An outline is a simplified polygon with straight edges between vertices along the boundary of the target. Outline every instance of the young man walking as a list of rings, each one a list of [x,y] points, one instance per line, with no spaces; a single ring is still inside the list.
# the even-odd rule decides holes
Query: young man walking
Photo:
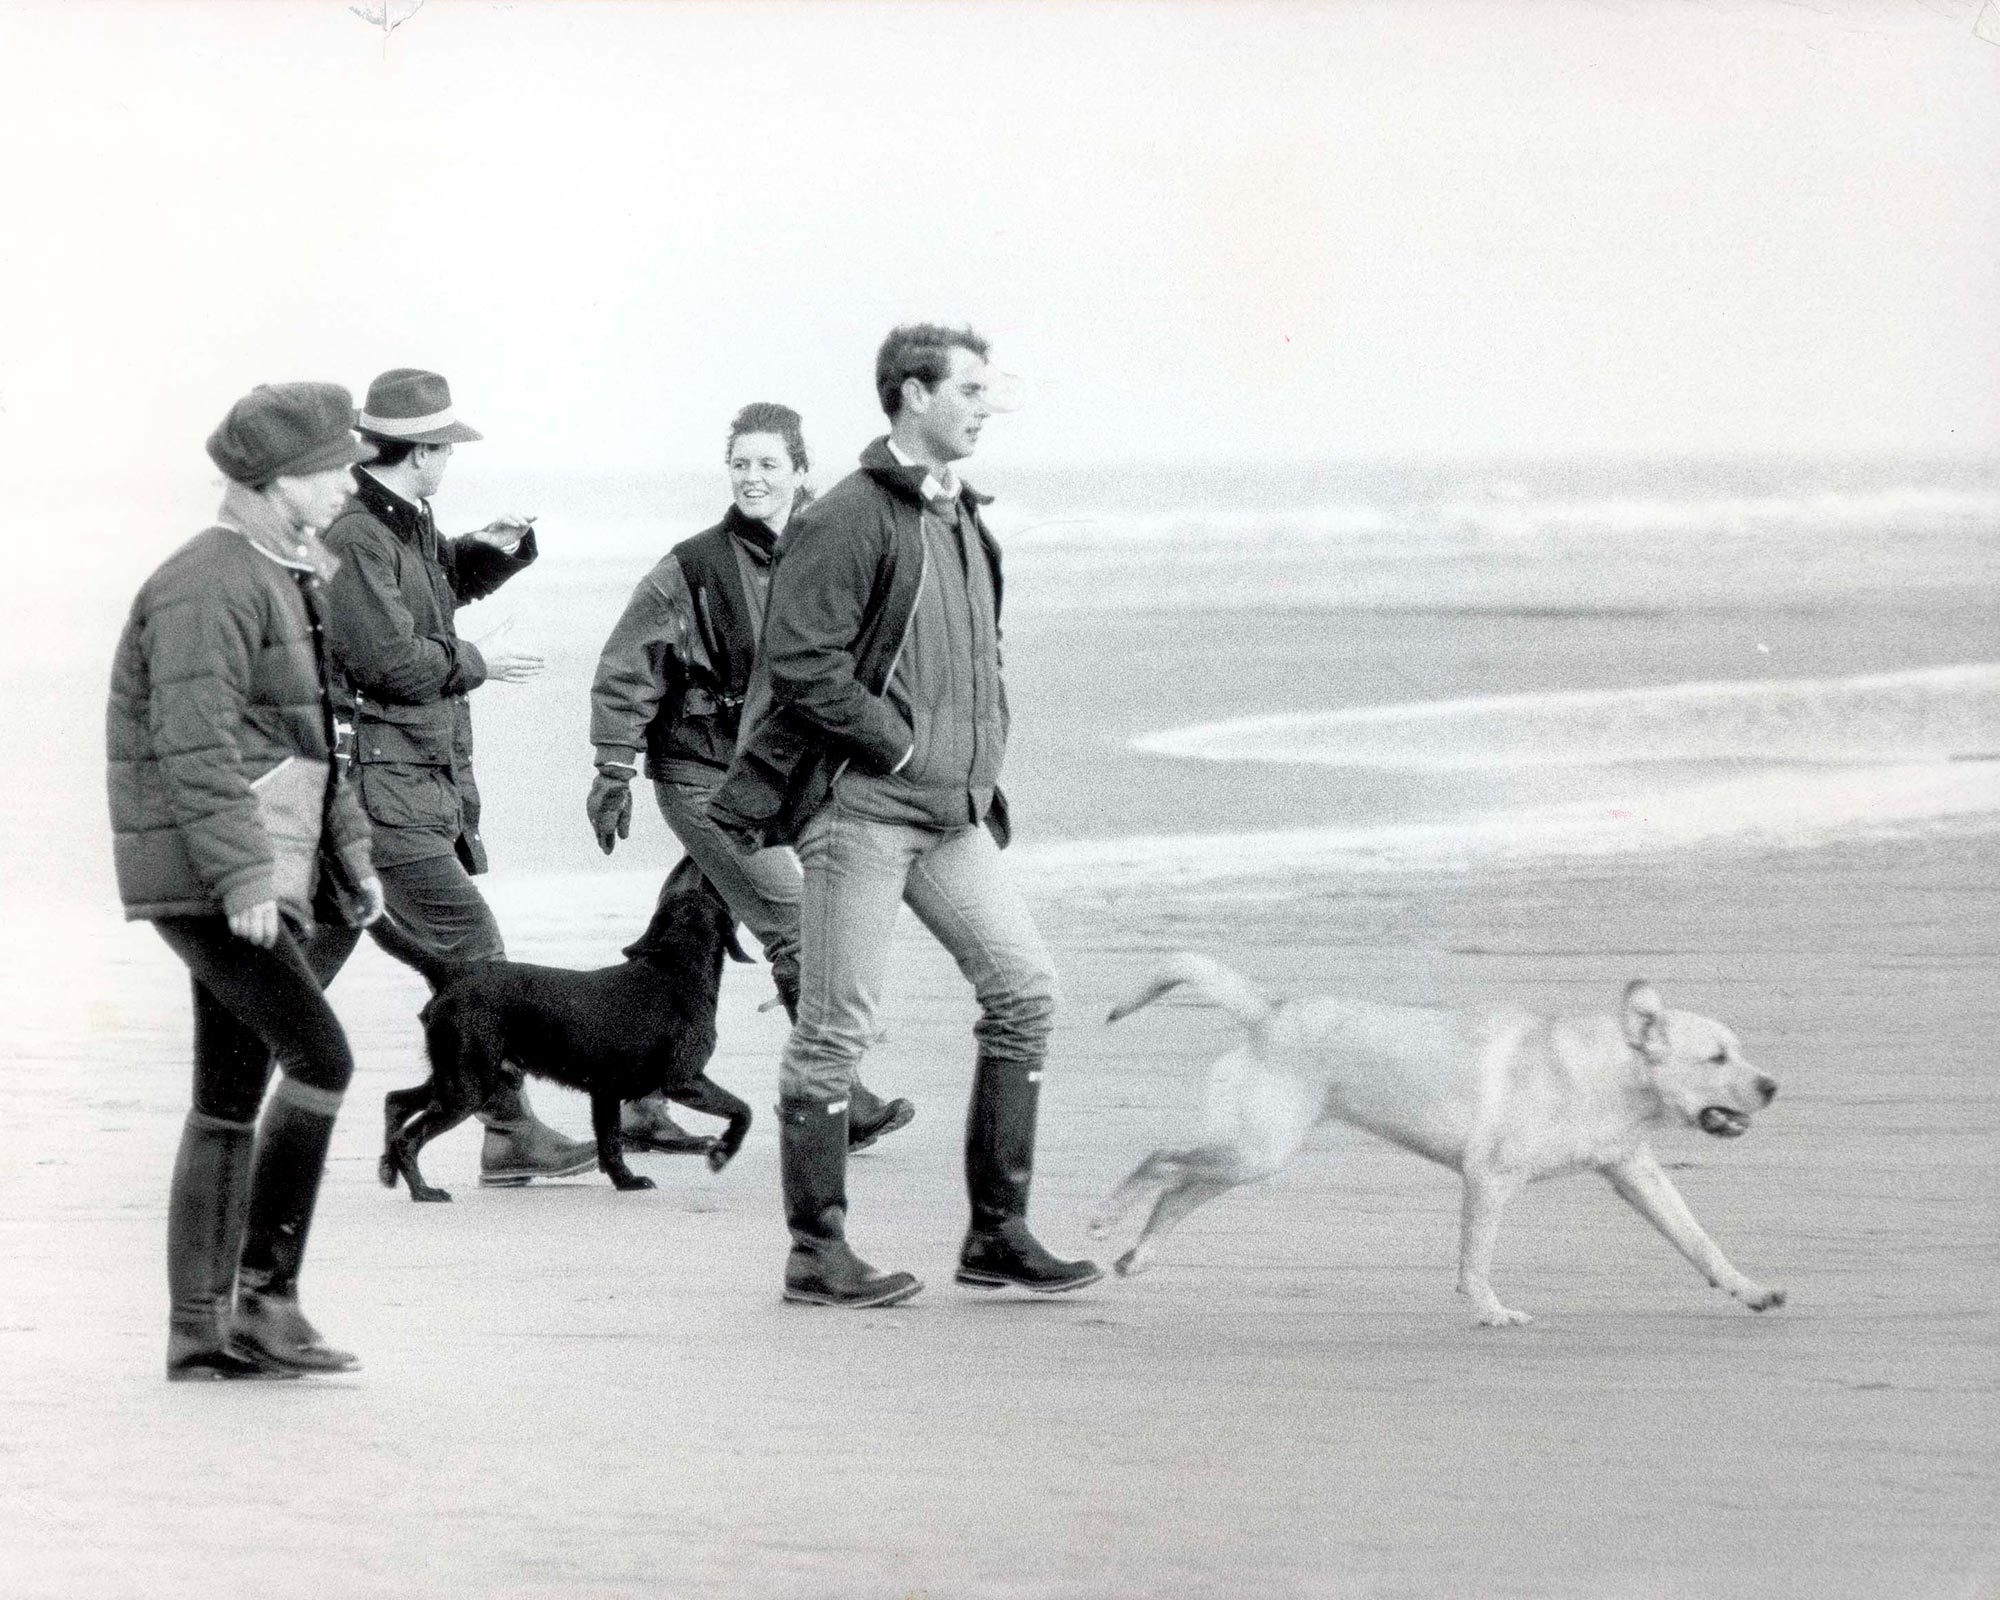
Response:
[[[468,962],[503,956],[501,932],[471,875],[487,870],[472,763],[471,692],[488,681],[522,682],[541,671],[541,657],[491,636],[482,648],[457,636],[455,609],[492,593],[536,559],[535,534],[525,520],[503,519],[459,538],[439,537],[429,502],[440,487],[455,444],[483,437],[457,419],[445,378],[417,368],[385,371],[371,383],[357,426],[376,457],[357,473],[354,498],[323,536],[341,563],[329,586],[327,633],[354,729],[356,770],[389,914],[369,929],[383,949],[414,966],[425,953]],[[514,1185],[591,1170],[596,1164],[594,1141],[569,1141],[534,1117],[518,1087],[507,1085],[483,1107],[482,1184]]]
[[[999,860],[1008,833],[999,780],[1008,727],[999,656],[1000,553],[979,511],[985,499],[958,480],[954,464],[972,454],[988,415],[986,342],[970,330],[919,324],[895,328],[878,351],[875,385],[891,431],[864,451],[859,468],[798,516],[772,580],[764,633],[735,756],[709,816],[747,847],[793,844],[803,867],[799,1015],[780,1062],[781,1173],[792,1246],[785,1270],[786,1299],[848,1308],[898,1303],[923,1287],[909,1272],[877,1273],[846,1244],[845,1162],[850,1083],[872,1038],[898,907],[906,902],[970,979],[981,1010],[964,1156],[971,1215],[955,1278],[963,1285],[1057,1294],[1101,1279],[1096,1263],[1057,1260],[1026,1227],[1039,1087],[1055,1010],[1055,979],[1047,949]]]

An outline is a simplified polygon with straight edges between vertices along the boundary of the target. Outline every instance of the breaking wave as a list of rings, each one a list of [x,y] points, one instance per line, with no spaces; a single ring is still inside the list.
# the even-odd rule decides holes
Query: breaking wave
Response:
[[[1647,689],[1517,695],[1260,718],[1174,730],[1135,741],[1144,752],[1187,759],[1445,771],[1528,767],[1627,769],[1626,792],[1567,803],[1488,809],[1445,820],[1235,834],[1088,840],[1028,852],[1033,868],[1056,880],[1172,882],[1282,873],[1460,867],[1684,849],[1719,844],[1795,849],[1850,838],[1910,836],[1944,827],[2000,827],[2000,665],[1983,664],[1835,679],[1686,684]],[[1643,775],[1657,762],[1659,782]]]
[[[1977,664],[1831,679],[1691,683],[1653,688],[1509,695],[1271,716],[1195,726],[1142,737],[1136,744],[1144,752],[1181,758],[1403,769],[1468,769],[1501,766],[1589,766],[1698,761],[1750,761],[1791,764],[1903,764],[2000,754],[2000,664]]]

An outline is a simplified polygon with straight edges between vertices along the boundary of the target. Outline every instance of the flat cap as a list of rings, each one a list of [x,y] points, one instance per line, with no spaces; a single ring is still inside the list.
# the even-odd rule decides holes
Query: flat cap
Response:
[[[374,451],[354,436],[355,410],[350,392],[338,384],[313,382],[261,385],[235,403],[205,443],[210,458],[229,479],[258,488],[281,476],[299,476],[372,459]]]

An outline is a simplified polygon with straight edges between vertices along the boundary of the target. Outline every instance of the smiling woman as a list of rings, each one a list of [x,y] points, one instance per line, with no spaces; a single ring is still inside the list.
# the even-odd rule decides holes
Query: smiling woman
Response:
[[[707,804],[729,764],[762,624],[770,573],[793,512],[811,498],[805,482],[810,465],[798,412],[778,403],[759,402],[744,406],[731,422],[725,459],[733,502],[719,524],[673,547],[638,584],[601,654],[592,688],[591,732],[597,771],[585,804],[591,830],[607,856],[630,831],[632,782],[642,762],[670,831],[764,949],[787,1014],[796,1012],[800,868],[789,850],[767,849],[746,857],[706,818]],[[655,1094],[624,1108],[625,1140],[635,1147],[681,1152],[705,1150],[711,1141],[689,1134],[671,1119],[664,1096]],[[907,1099],[885,1103],[856,1081],[848,1129],[851,1149],[865,1147],[915,1116]]]

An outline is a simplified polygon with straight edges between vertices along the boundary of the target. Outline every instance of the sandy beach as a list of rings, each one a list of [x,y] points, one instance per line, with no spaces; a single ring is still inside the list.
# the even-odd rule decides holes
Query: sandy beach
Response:
[[[1013,859],[1056,950],[1066,1002],[1046,1090],[1033,1216],[1054,1247],[1081,1253],[1089,1208],[1138,1156],[1187,1122],[1199,1068],[1230,1036],[1216,1015],[1166,1006],[1109,1030],[1098,1019],[1170,949],[1210,951],[1279,990],[1597,1010],[1635,976],[1733,1024],[1782,1093],[1740,1143],[1669,1130],[1658,1143],[1698,1215],[1744,1271],[1790,1291],[1783,1310],[1755,1317],[1709,1288],[1594,1177],[1538,1187],[1509,1212],[1497,1282],[1533,1327],[1477,1331],[1452,1290],[1458,1191],[1450,1175],[1344,1129],[1325,1130],[1295,1169],[1197,1213],[1150,1274],[1049,1304],[955,1289],[971,1002],[943,956],[906,918],[871,1083],[919,1103],[917,1122],[853,1164],[852,1235],[867,1256],[928,1280],[909,1307],[849,1316],[782,1305],[773,1103],[780,1030],[761,966],[729,973],[715,1074],[760,1112],[741,1158],[720,1177],[683,1158],[640,1158],[658,1192],[619,1196],[598,1176],[509,1193],[476,1187],[476,1131],[447,1135],[427,1166],[456,1202],[419,1209],[374,1181],[380,1093],[415,1079],[420,982],[366,945],[333,990],[361,1066],[338,1132],[306,1283],[311,1313],[366,1364],[346,1380],[212,1392],[161,1383],[163,1201],[187,1085],[184,975],[149,929],[118,925],[91,863],[0,951],[20,980],[3,1109],[25,1158],[0,1167],[0,1538],[9,1596],[643,1596],[1919,1596],[1961,1600],[1997,1592],[1994,1091],[1996,843],[1980,816],[1890,822],[1778,848],[1754,825],[1707,840],[1514,861],[1472,847],[1424,868],[1365,848],[1371,826],[1548,799],[1549,777],[1345,776],[1147,754],[1140,733],[1299,706],[1386,703],[1418,671],[1436,696],[1699,677],[1725,637],[1770,677],[1981,659],[1983,610],[1934,602],[1870,614],[1692,618],[1088,615],[1028,606],[1010,633],[1022,839]],[[480,724],[496,858],[489,892],[519,958],[599,965],[640,925],[670,853],[656,817],[608,864],[582,838],[577,760],[559,767],[590,630],[568,618],[542,721],[490,696]],[[1338,826],[1363,840],[1309,860],[1232,835]],[[573,1135],[588,1126],[582,1098],[544,1085],[535,1103]]]
[[[1732,1020],[1784,1090],[1748,1140],[1726,1147],[1687,1131],[1659,1141],[1693,1207],[1744,1269],[1791,1292],[1782,1311],[1754,1317],[1709,1288],[1590,1177],[1540,1187],[1517,1204],[1499,1254],[1503,1292],[1539,1320],[1518,1332],[1474,1330],[1451,1288],[1457,1197],[1449,1175],[1340,1129],[1279,1180],[1198,1213],[1152,1273],[1055,1303],[981,1297],[950,1286],[968,1002],[936,949],[907,925],[874,1082],[919,1101],[918,1123],[853,1166],[854,1235],[869,1254],[929,1280],[907,1309],[838,1317],[780,1304],[775,1139],[767,1116],[720,1178],[685,1159],[644,1158],[660,1190],[620,1196],[598,1177],[512,1193],[477,1189],[473,1132],[448,1135],[431,1163],[455,1204],[419,1209],[374,1183],[376,1094],[410,1077],[416,980],[365,948],[336,991],[362,1059],[318,1221],[307,1303],[367,1364],[348,1380],[215,1392],[160,1383],[160,1219],[182,1093],[178,972],[144,929],[112,937],[90,1033],[38,1033],[5,1082],[5,1116],[41,1153],[6,1174],[0,1534],[17,1596],[473,1595],[960,1596],[1978,1596],[1994,1592],[1995,1229],[1991,844],[1948,840],[1610,869],[1240,883],[1199,893],[1042,893],[1069,1000],[1047,1089],[1035,1216],[1057,1246],[1078,1249],[1091,1201],[1190,1109],[1193,1067],[1226,1036],[1212,1015],[1165,1009],[1109,1030],[1095,1020],[1161,949],[1210,948],[1281,987],[1595,1007],[1635,973]],[[524,957],[598,960],[651,891],[649,876],[493,880],[503,920],[549,917]],[[768,1107],[778,1035],[758,971],[738,970],[726,990],[719,1078]],[[581,1099],[543,1087],[537,1104],[571,1133],[585,1131]]]
[[[0,674],[0,1600],[2000,1600],[2000,297],[2000,0],[1289,0],[1282,4],[847,4],[6,0],[0,6],[0,500],[9,521]],[[118,632],[145,577],[216,515],[225,463],[203,441],[252,385],[435,373],[463,424],[433,506],[443,536],[532,516],[538,559],[455,624],[546,669],[472,694],[489,898],[514,958],[580,968],[616,961],[680,853],[647,794],[609,860],[585,820],[593,668],[643,574],[730,504],[731,417],[758,400],[795,409],[822,496],[884,429],[883,336],[921,321],[991,339],[977,452],[958,460],[1003,551],[1010,867],[1052,947],[1063,996],[1045,1077],[1030,1223],[1055,1252],[1114,1263],[1139,1225],[1092,1240],[1087,1220],[1137,1160],[1194,1125],[1202,1071],[1238,1034],[1181,996],[1104,1024],[1173,951],[1210,954],[1277,993],[1604,1013],[1635,978],[1730,1026],[1780,1090],[1741,1139],[1663,1126],[1653,1144],[1693,1212],[1742,1273],[1789,1296],[1760,1315],[1715,1290],[1593,1173],[1532,1187],[1508,1205],[1492,1280],[1531,1326],[1482,1330],[1455,1288],[1461,1201],[1457,1176],[1344,1126],[1318,1129],[1293,1167],[1197,1210],[1142,1273],[1051,1300],[957,1288],[974,1002],[950,961],[906,916],[864,1081],[918,1114],[851,1164],[849,1233],[861,1255],[927,1284],[907,1305],[856,1313],[786,1304],[775,1096],[785,1026],[763,963],[727,969],[712,1074],[756,1113],[735,1163],[636,1155],[656,1190],[619,1194],[602,1175],[483,1190],[473,1123],[425,1151],[435,1206],[377,1182],[383,1095],[420,1082],[422,981],[365,941],[329,993],[355,1051],[302,1278],[304,1309],[358,1371],[295,1384],[167,1384],[167,1191],[192,1087],[189,979],[153,928],[121,921],[106,804],[106,691]],[[544,1119],[585,1135],[581,1095],[531,1083]]]

